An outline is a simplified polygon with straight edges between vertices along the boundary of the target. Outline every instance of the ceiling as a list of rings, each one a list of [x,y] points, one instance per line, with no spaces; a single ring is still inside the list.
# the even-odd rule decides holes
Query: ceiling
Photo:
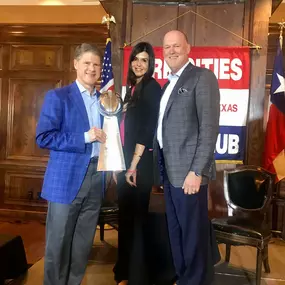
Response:
[[[100,4],[99,0],[0,0],[0,5],[5,5],[9,6],[18,5],[81,5],[100,5]]]

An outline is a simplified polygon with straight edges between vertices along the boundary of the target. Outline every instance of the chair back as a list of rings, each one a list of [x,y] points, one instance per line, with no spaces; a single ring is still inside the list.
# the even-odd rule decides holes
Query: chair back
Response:
[[[239,210],[253,212],[258,212],[262,213],[266,212],[271,201],[273,190],[275,175],[258,166],[241,166],[236,169],[232,170],[224,170],[224,192],[225,198],[229,207],[235,210]]]

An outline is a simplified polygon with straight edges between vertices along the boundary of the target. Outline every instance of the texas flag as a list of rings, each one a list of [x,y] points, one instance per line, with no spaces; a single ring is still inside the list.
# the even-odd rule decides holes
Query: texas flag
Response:
[[[277,174],[277,179],[280,180],[285,177],[285,155],[284,151],[285,147],[285,85],[283,67],[283,57],[281,45],[282,41],[280,40],[278,43],[278,47],[277,52],[274,63],[270,93],[270,99],[271,103],[267,125],[265,138],[264,161],[264,168],[269,171]]]

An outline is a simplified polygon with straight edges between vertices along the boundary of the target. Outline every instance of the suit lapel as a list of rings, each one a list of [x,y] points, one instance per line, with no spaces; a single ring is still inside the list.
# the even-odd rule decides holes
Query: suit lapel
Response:
[[[82,117],[85,129],[88,130],[90,129],[90,126],[87,113],[82,96],[80,92],[76,83],[77,82],[73,82],[71,85],[70,92],[70,97],[73,102],[77,107]]]
[[[193,66],[190,62],[186,67],[182,73],[179,77],[179,78],[174,87],[169,98],[165,111],[164,116],[165,117],[171,106],[177,94],[179,89],[183,84],[183,82],[184,82],[189,79],[189,73],[188,73],[193,67]]]

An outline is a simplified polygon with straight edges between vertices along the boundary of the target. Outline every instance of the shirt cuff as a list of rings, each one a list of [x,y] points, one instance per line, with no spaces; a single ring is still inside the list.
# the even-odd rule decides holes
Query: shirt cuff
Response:
[[[89,135],[88,132],[84,132],[84,135],[85,143],[90,143]]]

